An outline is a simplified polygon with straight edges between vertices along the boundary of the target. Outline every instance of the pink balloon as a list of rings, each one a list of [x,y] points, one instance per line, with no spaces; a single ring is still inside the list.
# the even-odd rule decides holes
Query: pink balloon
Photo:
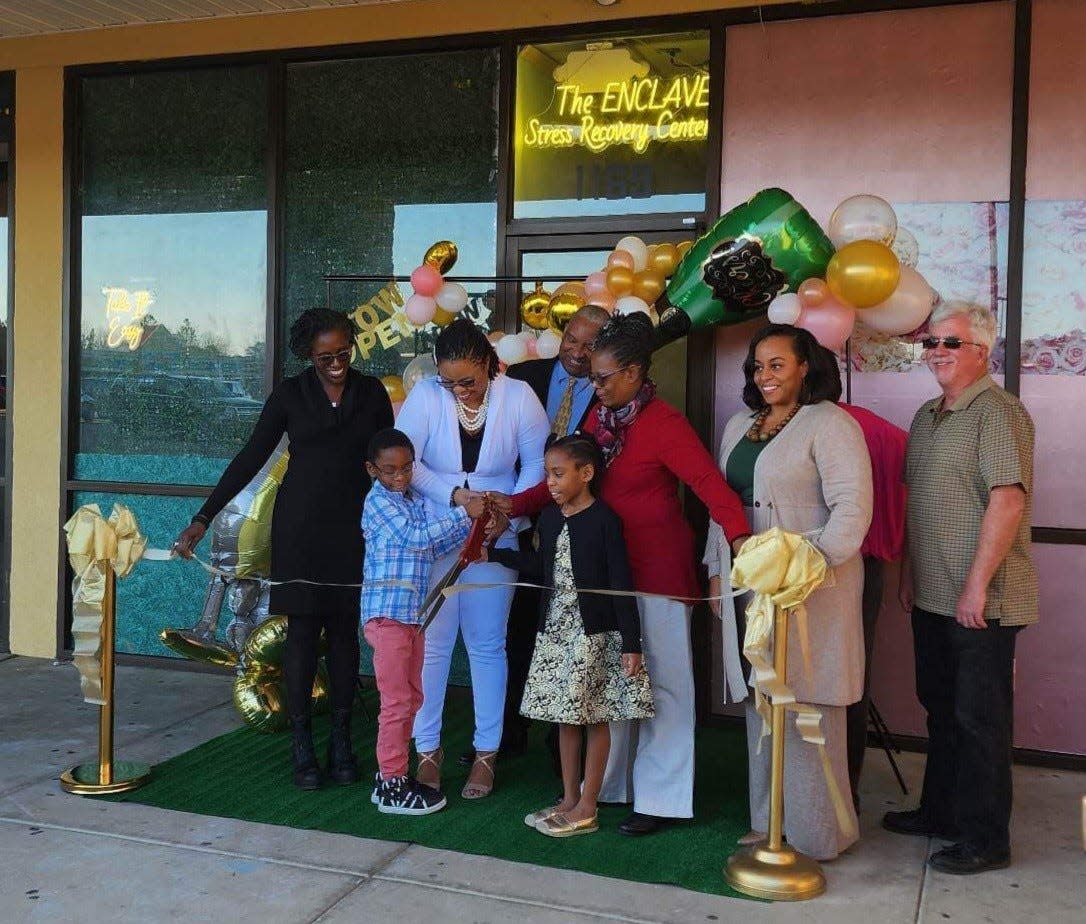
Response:
[[[616,301],[616,297],[609,289],[602,292],[594,294],[588,299],[588,303],[604,309],[610,312],[613,311]]]
[[[432,297],[436,296],[442,287],[443,279],[440,273],[433,267],[427,264],[422,264],[411,273],[410,280],[413,289],[416,294],[421,296]]]
[[[797,291],[799,297],[805,307],[816,307],[822,304],[829,294],[829,290],[824,280],[816,277],[812,277],[802,282]]]
[[[608,257],[606,263],[608,268],[619,266],[634,270],[634,258],[631,253],[623,249],[615,249]]]
[[[411,323],[417,326],[422,326],[433,320],[437,307],[435,299],[416,293],[408,298],[404,306],[404,314]]]
[[[606,272],[602,271],[598,271],[588,275],[584,282],[586,294],[590,300],[595,295],[606,292],[609,292],[606,280]]]
[[[534,335],[533,336],[524,338],[528,358],[538,358],[537,338]]]
[[[911,267],[902,265],[898,286],[888,299],[865,310],[860,319],[864,326],[879,333],[890,335],[903,335],[913,331],[925,323],[935,304],[936,296],[934,291],[921,274]]]
[[[404,401],[398,401],[396,402],[392,402],[392,407],[395,419],[403,405]]]
[[[835,352],[841,351],[852,332],[856,316],[855,309],[838,301],[830,294],[818,308],[804,308],[794,325],[809,331],[821,345]]]

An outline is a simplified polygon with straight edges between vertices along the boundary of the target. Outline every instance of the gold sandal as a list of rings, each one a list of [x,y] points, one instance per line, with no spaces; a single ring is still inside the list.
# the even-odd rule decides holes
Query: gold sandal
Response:
[[[443,748],[439,747],[432,751],[417,751],[418,762],[416,772],[417,781],[434,789],[440,790],[441,782],[441,771],[444,755]],[[424,776],[424,768],[427,764],[433,768],[433,781],[431,782],[428,776]]]
[[[472,782],[470,773],[461,794],[464,799],[475,800],[488,796],[493,790],[495,775],[494,765],[497,757],[497,750],[485,751],[477,750],[471,771],[472,775],[480,765],[490,774],[490,783]]]
[[[598,819],[596,815],[572,823],[564,813],[554,813],[537,824],[536,830],[547,836],[557,838],[563,838],[593,833],[599,830]]]
[[[554,805],[547,808],[525,815],[524,822],[528,827],[536,828],[539,824],[558,812],[557,805]]]

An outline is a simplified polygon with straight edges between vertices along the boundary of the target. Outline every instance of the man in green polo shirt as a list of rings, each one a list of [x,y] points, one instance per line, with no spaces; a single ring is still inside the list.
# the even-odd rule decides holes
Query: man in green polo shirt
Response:
[[[987,308],[954,301],[935,309],[923,344],[924,358],[943,394],[921,406],[913,421],[908,442],[905,477],[908,488],[907,551],[902,570],[900,595],[903,606],[912,613],[918,698],[927,712],[929,747],[920,806],[917,810],[886,813],[883,826],[898,833],[945,838],[955,842],[928,859],[933,869],[963,875],[1009,865],[1014,654],[1017,631],[1038,619],[1037,577],[1030,555],[1034,427],[1021,401],[996,385],[987,372],[997,321]]]

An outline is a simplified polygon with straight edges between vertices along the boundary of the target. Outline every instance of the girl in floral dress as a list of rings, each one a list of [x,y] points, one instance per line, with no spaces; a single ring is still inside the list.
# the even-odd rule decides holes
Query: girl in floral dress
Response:
[[[609,722],[653,717],[653,697],[641,653],[640,620],[634,597],[587,592],[593,590],[633,590],[621,523],[616,514],[593,494],[604,468],[601,450],[592,435],[577,432],[552,442],[545,455],[546,483],[555,503],[541,511],[538,524],[538,551],[492,550],[489,558],[543,583],[539,629],[520,711],[529,718],[558,723],[564,795],[558,804],[527,815],[524,822],[549,837],[566,837],[598,831],[597,802],[610,747]],[[582,727],[587,729],[583,782],[581,776]]]

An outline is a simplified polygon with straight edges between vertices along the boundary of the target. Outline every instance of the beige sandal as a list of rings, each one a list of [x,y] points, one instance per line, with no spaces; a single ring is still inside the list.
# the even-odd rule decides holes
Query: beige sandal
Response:
[[[439,747],[430,751],[417,751],[418,761],[416,775],[417,781],[434,789],[440,790],[441,784],[441,771],[444,755],[443,748]],[[433,767],[432,771],[425,771],[426,766]]]
[[[553,815],[558,813],[558,805],[553,805],[549,807],[526,815],[524,819],[524,823],[531,828],[535,828],[539,823],[544,821]]]
[[[495,775],[494,765],[497,757],[497,750],[485,751],[477,750],[476,754],[468,780],[464,786],[461,794],[464,799],[475,800],[488,796],[493,790]],[[490,776],[490,783],[473,782],[471,776],[481,766]]]

